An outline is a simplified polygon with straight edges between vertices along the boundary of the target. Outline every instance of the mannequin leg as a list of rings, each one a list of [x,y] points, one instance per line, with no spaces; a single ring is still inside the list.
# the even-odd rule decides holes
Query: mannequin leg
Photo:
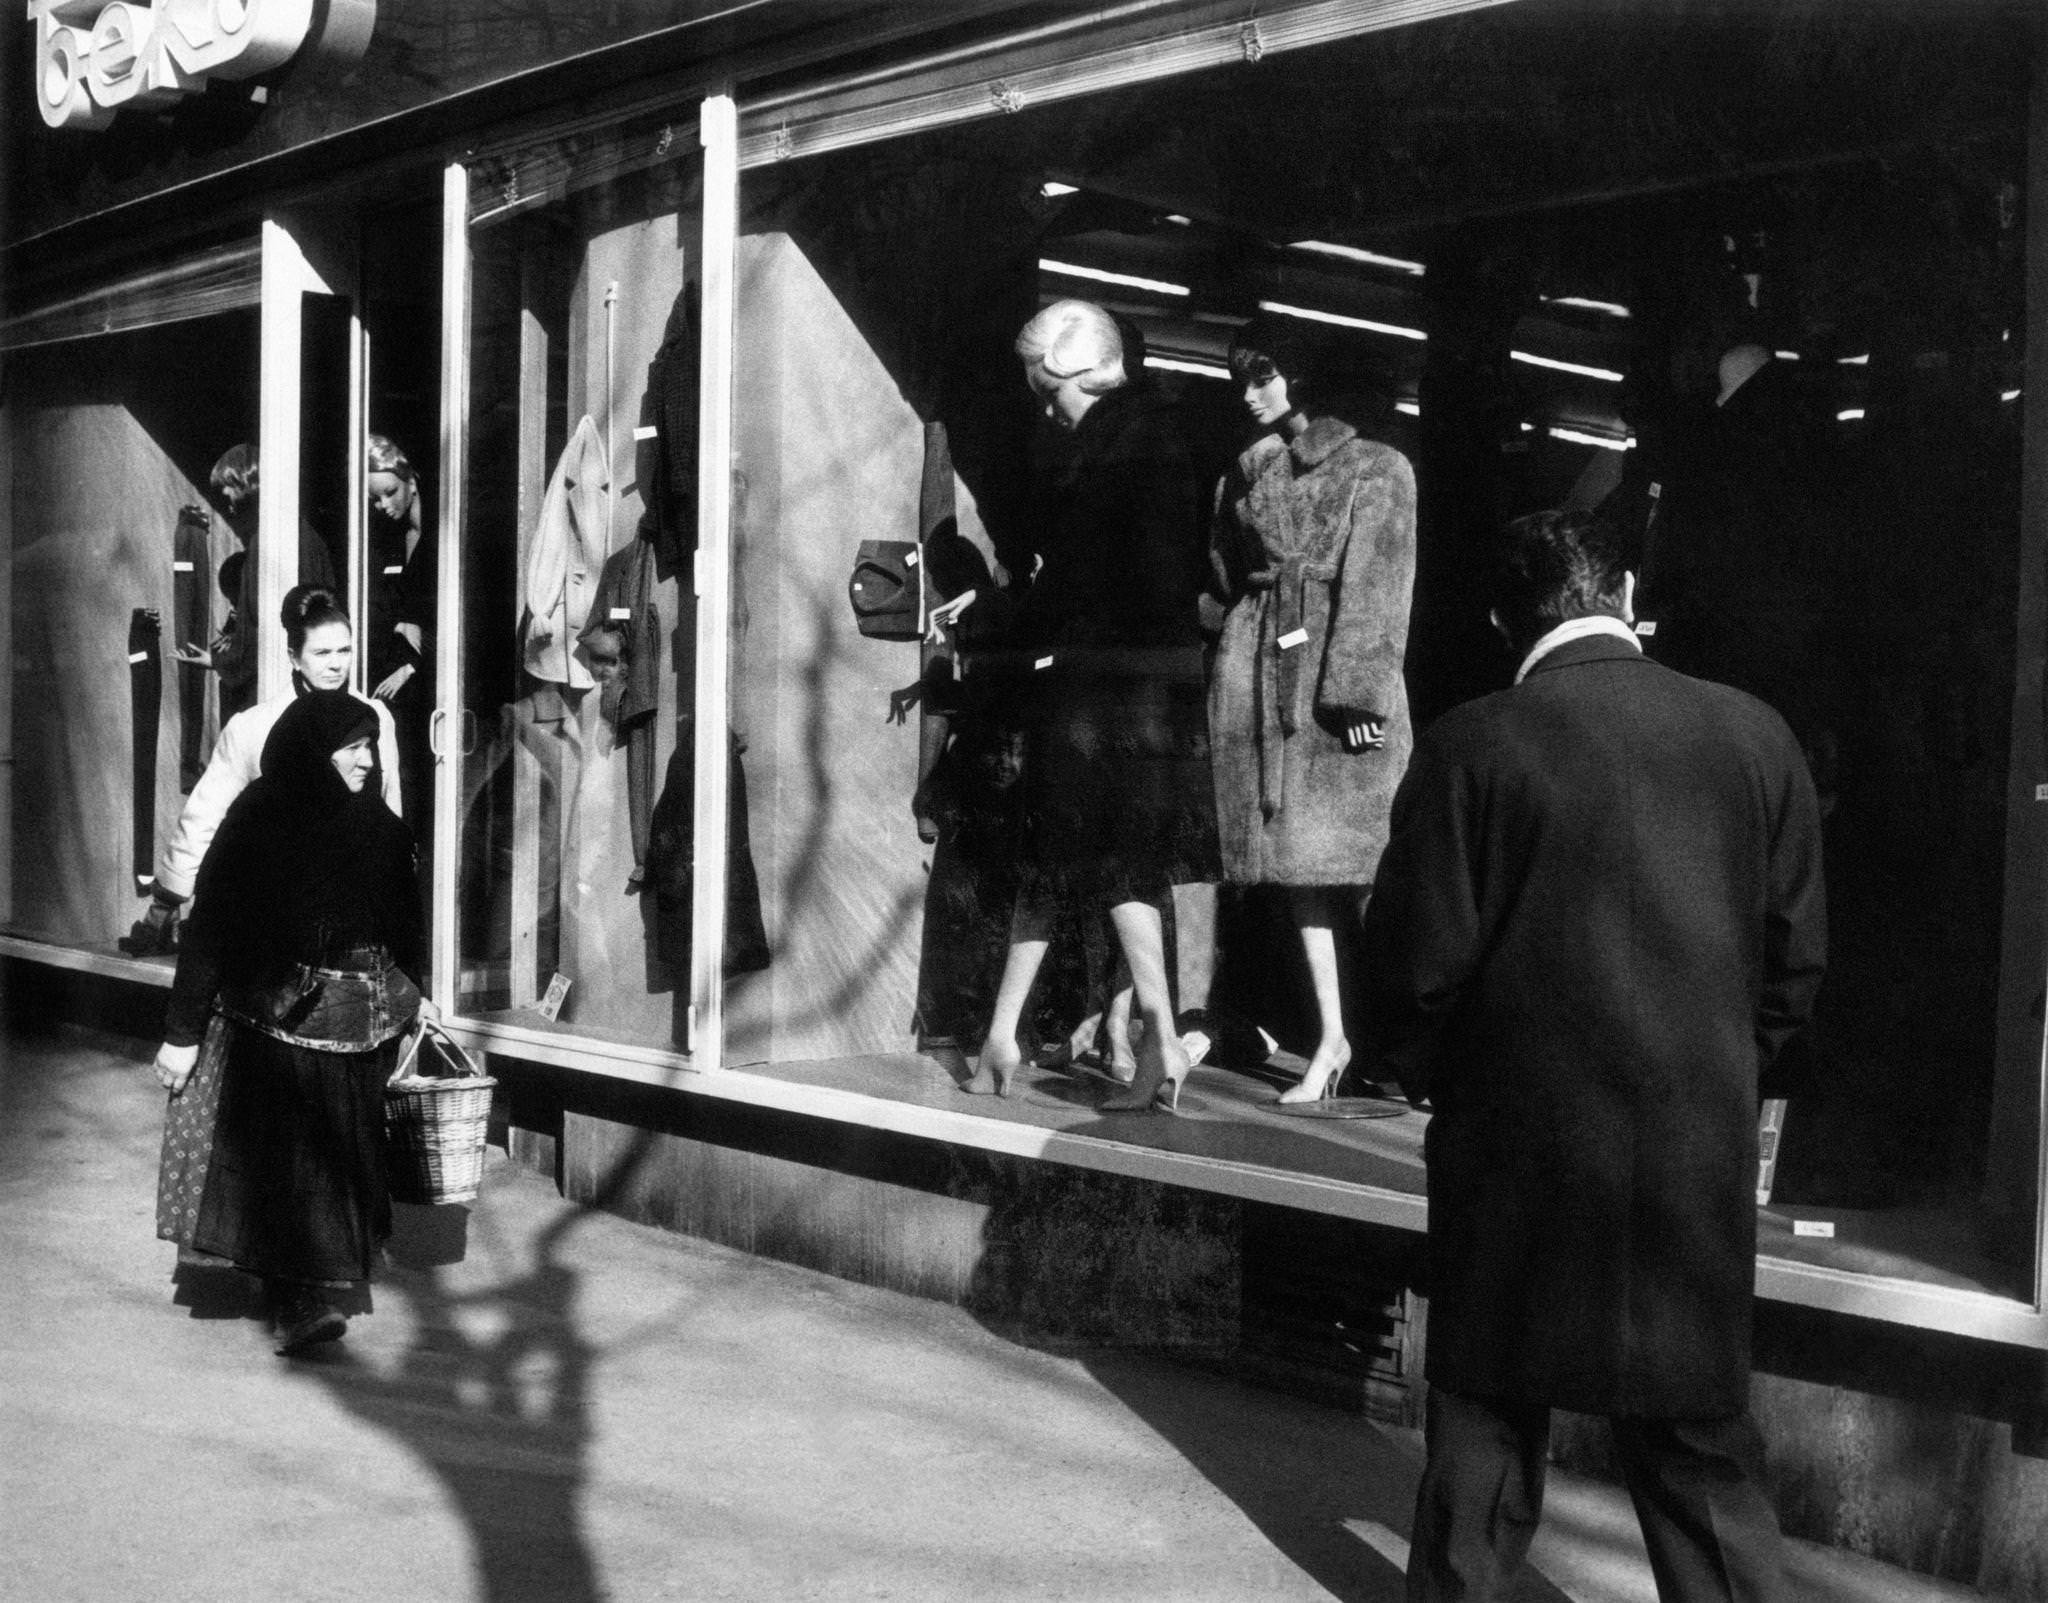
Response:
[[[1314,1101],[1335,1093],[1352,1054],[1343,1026],[1335,941],[1336,910],[1340,893],[1325,887],[1290,887],[1289,900],[1301,936],[1320,1020],[1320,1041],[1299,1084],[1281,1093],[1278,1101],[1289,1104]]]
[[[1023,1014],[1036,976],[1050,943],[1052,920],[1049,913],[1019,901],[1013,913],[1010,941],[976,1075],[962,1088],[974,1093],[1007,1096],[1023,1057],[1019,1039]]]
[[[1190,1067],[1173,1026],[1170,989],[1166,972],[1162,921],[1158,907],[1146,901],[1130,901],[1113,906],[1111,914],[1129,965],[1137,1013],[1145,1029],[1136,1053],[1137,1071],[1131,1090],[1099,1104],[1106,1111],[1144,1111],[1158,1103],[1170,1111],[1176,1106],[1180,1086]]]

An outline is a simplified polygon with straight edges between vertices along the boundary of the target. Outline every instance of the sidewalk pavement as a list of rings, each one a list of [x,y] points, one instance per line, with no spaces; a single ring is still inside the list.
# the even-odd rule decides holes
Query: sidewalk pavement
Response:
[[[1013,1345],[959,1310],[832,1279],[579,1209],[494,1151],[481,1200],[470,1209],[402,1209],[392,1263],[344,1341],[305,1359],[277,1359],[241,1276],[173,1271],[174,1249],[153,1239],[154,1175],[162,1103],[140,1042],[71,1033],[0,1042],[0,1599],[28,1603],[356,1603],[651,1603],[655,1600],[1072,1600],[1083,1603],[1342,1599],[1396,1603],[1420,1447],[1413,1435],[1139,1354],[1056,1355]],[[1560,1474],[1519,1603],[1652,1603],[1654,1590],[1624,1494]],[[1831,1550],[1793,1544],[1803,1603],[1917,1603],[1978,1596]]]

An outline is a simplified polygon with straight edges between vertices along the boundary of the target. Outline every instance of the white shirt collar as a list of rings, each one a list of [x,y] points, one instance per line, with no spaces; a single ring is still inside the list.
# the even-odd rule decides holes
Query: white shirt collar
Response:
[[[1559,647],[1576,640],[1596,635],[1611,635],[1626,641],[1640,653],[1641,646],[1632,625],[1616,617],[1604,614],[1580,617],[1566,621],[1540,637],[1522,661],[1513,681],[1518,685],[1541,659]]]

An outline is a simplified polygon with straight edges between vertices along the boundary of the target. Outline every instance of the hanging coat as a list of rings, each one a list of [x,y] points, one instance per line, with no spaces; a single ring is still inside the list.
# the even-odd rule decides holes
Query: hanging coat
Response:
[[[1305,885],[1370,885],[1386,840],[1389,806],[1413,744],[1402,671],[1414,567],[1414,482],[1408,460],[1389,446],[1361,438],[1347,423],[1323,416],[1287,444],[1270,435],[1247,452],[1221,487],[1213,546],[1211,602],[1227,607],[1211,679],[1209,706],[1223,872],[1229,882]],[[1383,724],[1384,745],[1357,753],[1346,750],[1341,731],[1367,717]]]
[[[609,547],[608,497],[609,473],[602,438],[591,417],[582,417],[550,480],[527,558],[523,585],[527,617],[523,646],[524,667],[536,679],[587,690],[595,681],[572,649],[586,623]]]

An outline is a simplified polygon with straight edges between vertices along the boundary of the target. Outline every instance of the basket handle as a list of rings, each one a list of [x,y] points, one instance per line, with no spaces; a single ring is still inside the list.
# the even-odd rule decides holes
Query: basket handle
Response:
[[[440,1024],[421,1017],[408,1036],[406,1045],[388,1083],[394,1083],[406,1077],[430,1034],[455,1073],[450,1077],[482,1077],[483,1073],[460,1044]]]

